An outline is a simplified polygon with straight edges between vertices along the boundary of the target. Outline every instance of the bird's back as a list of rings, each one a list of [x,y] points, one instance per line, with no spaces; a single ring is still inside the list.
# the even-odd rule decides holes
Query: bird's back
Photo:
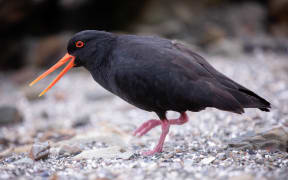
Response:
[[[233,81],[212,67],[208,62],[198,55],[185,45],[177,42],[155,37],[137,36],[131,36],[126,35],[118,37],[116,45],[110,57],[110,84],[112,84],[111,91],[130,103],[140,108],[150,111],[163,111],[172,110],[181,112],[186,110],[199,111],[208,107],[214,107],[223,110],[239,113],[244,112],[243,108],[257,108],[267,111],[270,106],[270,103],[246,88]]]

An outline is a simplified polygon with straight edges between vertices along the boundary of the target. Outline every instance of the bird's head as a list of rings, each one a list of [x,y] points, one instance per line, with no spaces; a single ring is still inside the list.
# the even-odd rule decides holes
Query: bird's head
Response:
[[[113,37],[114,35],[110,33],[103,31],[90,30],[86,30],[75,34],[69,41],[67,48],[68,53],[67,53],[53,66],[34,80],[34,81],[30,83],[30,87],[63,65],[67,63],[66,67],[60,73],[54,80],[39,96],[41,96],[44,94],[57,83],[64,74],[74,67],[84,66],[86,67],[96,62],[100,59],[98,58],[103,56],[103,53],[108,46],[107,45]]]

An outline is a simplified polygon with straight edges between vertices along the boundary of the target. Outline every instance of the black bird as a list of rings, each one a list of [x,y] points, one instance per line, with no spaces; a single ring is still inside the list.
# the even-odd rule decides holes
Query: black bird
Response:
[[[71,59],[69,63],[58,76],[40,95],[41,96],[55,84],[70,68],[82,66],[86,68],[91,74],[96,82],[115,95],[143,110],[155,112],[158,116],[160,120],[153,119],[146,122],[135,131],[134,135],[142,136],[156,126],[162,125],[162,133],[157,146],[151,151],[147,152],[143,154],[151,155],[157,152],[161,152],[166,135],[168,134],[170,125],[181,125],[187,122],[188,118],[185,112],[188,111],[198,112],[208,107],[213,107],[222,110],[240,114],[244,112],[244,108],[257,108],[263,111],[269,112],[270,103],[250,90],[233,81],[215,69],[203,58],[194,52],[188,47],[181,43],[158,37],[129,35],[118,35],[108,32],[93,30],[85,30],[74,35],[70,40],[67,47],[68,53],[52,67],[36,79],[29,85],[32,85]],[[165,113],[169,110],[178,112],[182,115],[177,119],[168,120]]]

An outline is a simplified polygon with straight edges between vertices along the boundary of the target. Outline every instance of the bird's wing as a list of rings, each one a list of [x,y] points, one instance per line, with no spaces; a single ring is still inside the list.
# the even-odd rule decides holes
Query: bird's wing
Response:
[[[173,47],[174,48],[179,51],[189,56],[190,56],[190,61],[192,61],[197,62],[200,66],[201,64],[202,68],[206,70],[212,77],[216,79],[224,85],[230,88],[237,89],[241,88],[246,89],[239,84],[230,79],[226,76],[218,71],[211,65],[202,57],[194,52],[193,51],[189,46],[180,42],[176,41],[172,41]]]
[[[243,112],[242,106],[237,101],[230,93],[222,89],[215,81],[217,81],[213,75],[202,65],[188,55],[181,51],[173,49],[173,47],[166,44],[158,44],[148,43],[149,45],[141,43],[130,45],[126,43],[119,47],[119,49],[114,52],[114,58],[111,67],[113,67],[114,79],[114,93],[131,103],[139,107],[145,103],[145,106],[154,105],[156,104],[158,108],[176,110],[200,110],[206,107],[215,107],[223,110],[227,110],[239,113]]]
[[[250,108],[258,108],[264,111],[268,111],[270,110],[266,108],[270,108],[270,103],[263,98],[259,96],[255,93],[241,85],[237,83],[218,71],[207,62],[204,58],[193,52],[189,46],[185,45],[182,43],[176,41],[172,41],[173,47],[179,51],[184,53],[190,56],[190,60],[196,62],[202,66],[211,76],[217,80],[217,83],[220,83],[223,87],[226,90],[236,98],[243,106],[243,107]]]

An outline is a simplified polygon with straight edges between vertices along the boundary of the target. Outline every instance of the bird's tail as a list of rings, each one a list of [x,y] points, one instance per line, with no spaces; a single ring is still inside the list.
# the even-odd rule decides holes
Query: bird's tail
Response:
[[[241,88],[238,90],[228,88],[228,90],[239,103],[245,108],[257,108],[263,111],[269,112],[271,107],[270,103],[263,98],[259,96],[255,93],[247,89]]]

